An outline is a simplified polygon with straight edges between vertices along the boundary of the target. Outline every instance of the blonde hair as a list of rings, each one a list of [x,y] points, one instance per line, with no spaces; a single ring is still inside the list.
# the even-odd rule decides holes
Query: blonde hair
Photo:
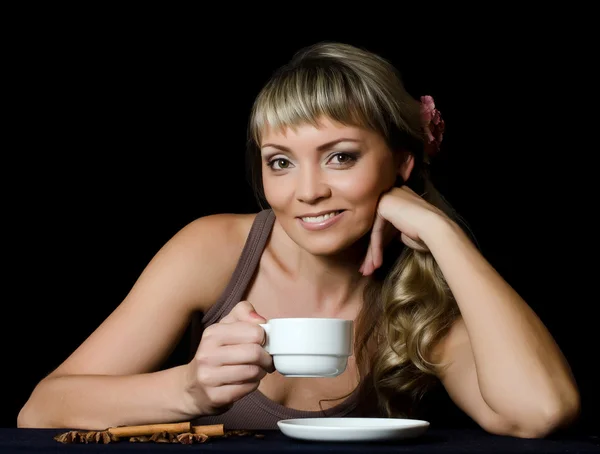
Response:
[[[343,124],[369,128],[383,135],[392,150],[412,153],[415,157],[415,167],[407,184],[427,200],[455,219],[456,215],[431,182],[426,169],[427,157],[423,152],[424,136],[421,124],[420,103],[407,93],[396,68],[384,58],[370,52],[347,44],[322,42],[303,49],[296,53],[290,62],[276,71],[258,95],[251,112],[249,126],[249,153],[251,176],[261,208],[267,206],[262,188],[260,159],[258,151],[262,132],[268,127],[273,129],[317,123],[320,118],[326,117]],[[390,416],[408,414],[412,403],[422,396],[436,374],[436,366],[432,360],[432,348],[445,334],[460,312],[440,270],[431,254],[403,248],[394,255],[386,251],[387,261],[374,275],[365,289],[363,306],[357,319],[355,351],[361,381],[370,375],[380,409]]]

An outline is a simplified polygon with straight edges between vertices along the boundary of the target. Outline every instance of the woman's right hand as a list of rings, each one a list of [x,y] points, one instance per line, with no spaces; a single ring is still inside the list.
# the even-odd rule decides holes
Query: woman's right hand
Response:
[[[258,388],[260,381],[266,374],[274,371],[273,358],[263,348],[265,332],[259,324],[266,323],[265,319],[256,313],[253,306],[248,301],[240,301],[222,321],[206,328],[194,358],[188,365],[186,390],[191,402],[193,412],[199,416],[223,413],[236,401]]]

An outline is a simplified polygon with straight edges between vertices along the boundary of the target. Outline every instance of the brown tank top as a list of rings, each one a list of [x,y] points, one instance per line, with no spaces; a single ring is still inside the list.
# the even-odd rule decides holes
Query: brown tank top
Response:
[[[346,399],[336,406],[319,411],[303,411],[286,407],[271,400],[257,390],[236,401],[231,408],[222,414],[199,417],[192,422],[197,425],[223,424],[226,430],[244,429],[255,430],[277,429],[276,421],[293,418],[378,416],[374,412],[372,396],[365,400],[367,396],[359,385]],[[259,212],[255,218],[239,260],[230,281],[218,301],[204,314],[198,312],[192,321],[192,352],[196,351],[203,330],[212,324],[218,322],[230,312],[235,305],[245,297],[249,284],[254,276],[258,264],[272,229],[275,218],[273,211],[269,209]],[[370,405],[359,405],[359,402],[370,402]],[[364,396],[359,399],[359,394]]]

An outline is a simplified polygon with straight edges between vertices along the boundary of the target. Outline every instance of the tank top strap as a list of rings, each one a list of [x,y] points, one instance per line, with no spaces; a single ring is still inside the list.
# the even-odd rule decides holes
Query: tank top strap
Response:
[[[242,300],[250,282],[254,276],[257,267],[271,232],[275,219],[275,215],[271,209],[266,209],[259,212],[256,216],[254,220],[240,257],[229,282],[218,301],[202,316],[201,325],[207,326],[218,321],[228,313],[238,302]]]

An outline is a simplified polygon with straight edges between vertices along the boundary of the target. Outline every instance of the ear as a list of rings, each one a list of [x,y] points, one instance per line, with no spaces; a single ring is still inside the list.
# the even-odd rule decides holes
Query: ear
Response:
[[[400,155],[400,161],[397,167],[397,174],[401,177],[403,181],[407,182],[414,168],[415,163],[413,154],[408,152]]]

